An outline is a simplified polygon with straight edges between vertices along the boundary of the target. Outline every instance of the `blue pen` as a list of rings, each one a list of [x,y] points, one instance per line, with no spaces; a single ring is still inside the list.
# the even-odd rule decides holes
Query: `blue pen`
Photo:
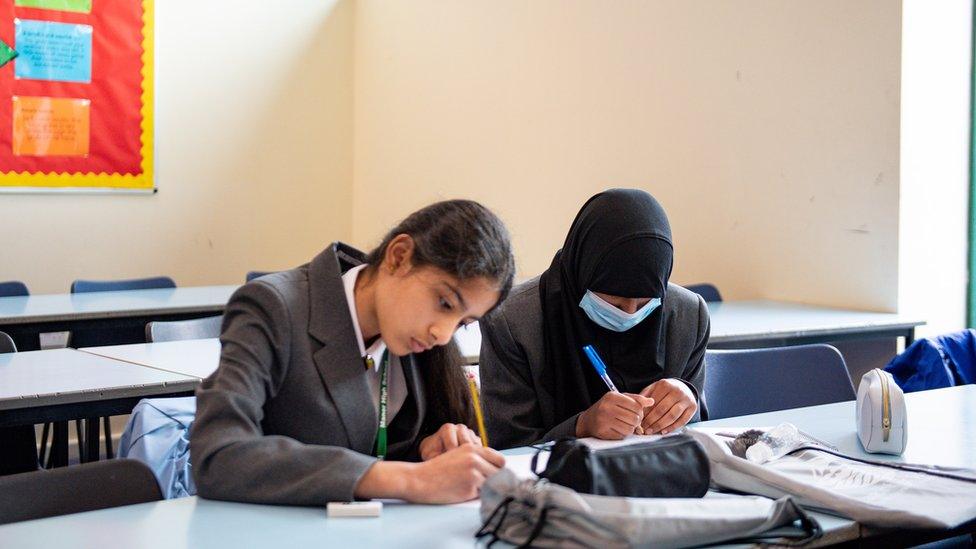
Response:
[[[597,373],[607,386],[612,392],[619,392],[608,375],[607,374],[605,363],[602,360],[592,345],[587,345],[583,347],[584,354],[586,354]]]

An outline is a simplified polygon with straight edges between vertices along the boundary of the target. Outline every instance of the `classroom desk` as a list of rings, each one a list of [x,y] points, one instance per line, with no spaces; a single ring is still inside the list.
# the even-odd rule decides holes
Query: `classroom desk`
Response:
[[[901,314],[868,312],[830,308],[776,301],[758,300],[708,303],[711,325],[708,348],[716,349],[754,348],[879,338],[904,338],[906,347],[913,341],[915,328],[926,323],[922,320]],[[479,362],[481,334],[476,322],[466,329],[459,330],[455,336],[465,360],[471,365]]]
[[[37,333],[67,331],[83,329],[126,334],[118,343],[133,343],[130,334],[142,335],[146,323],[153,320],[176,320],[221,314],[232,293],[239,287],[238,285],[214,286],[84,293],[0,297],[0,329],[13,337],[20,350],[35,350],[39,348]],[[144,335],[136,340],[144,341]]]
[[[71,349],[53,350],[0,354],[0,427],[33,424],[123,413],[128,413],[138,400],[147,396],[182,394],[193,390],[200,381],[195,378],[140,366]]]
[[[243,504],[206,500],[190,497],[0,526],[0,544],[13,547],[114,546],[171,549],[194,547],[260,547],[286,545],[380,547],[472,547],[475,543],[473,535],[481,523],[476,506],[428,506],[390,503],[385,506],[381,519],[327,519],[324,509]],[[932,462],[948,465],[976,466],[976,415],[969,413],[976,408],[976,386],[964,386],[906,395],[913,426],[904,460]],[[791,421],[810,434],[824,439],[855,455],[862,455],[854,431],[854,402],[848,402],[706,422],[702,426],[761,427]],[[862,528],[852,521],[815,513],[825,530],[825,538],[819,543],[837,543],[861,537],[891,535]],[[910,539],[902,532],[898,540]],[[526,449],[512,451],[524,454]]]
[[[188,340],[81,348],[79,351],[126,362],[158,370],[202,379],[207,377],[218,367],[221,348],[219,338]]]
[[[717,302],[708,304],[711,322],[709,348],[746,348],[819,343],[857,339],[888,338],[904,337],[906,347],[914,341],[914,331],[917,326],[924,325],[925,321],[907,315],[849,310],[767,300]]]
[[[53,465],[58,466],[67,465],[67,420],[89,419],[86,430],[90,438],[86,446],[87,455],[98,456],[97,417],[129,413],[140,399],[149,396],[173,396],[191,394],[199,379],[140,366],[70,349],[0,354],[0,427],[32,426],[39,423],[54,422]],[[8,444],[18,447],[26,442],[19,438],[9,440],[0,436],[0,459],[9,464],[17,463],[16,469],[33,469],[32,458],[11,450]],[[34,441],[32,432],[27,439]]]
[[[129,362],[143,366],[203,379],[210,375],[218,366],[221,347],[219,339],[206,339],[104,346],[83,348],[79,350],[101,356]],[[476,360],[478,351],[477,346],[472,347],[471,340],[474,334],[478,335],[477,345],[480,345],[480,333],[477,326],[466,330],[459,330],[456,339],[466,338],[464,344],[459,341],[463,350],[470,352],[473,347]]]

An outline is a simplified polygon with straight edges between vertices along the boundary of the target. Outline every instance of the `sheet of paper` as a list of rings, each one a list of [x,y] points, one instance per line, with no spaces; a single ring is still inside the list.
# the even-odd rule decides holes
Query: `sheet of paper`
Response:
[[[90,125],[90,101],[85,99],[13,96],[13,134],[12,147],[14,155],[31,156],[85,156],[89,155]]]
[[[19,55],[15,61],[14,78],[55,81],[91,83],[92,51],[92,25],[72,24],[15,18],[14,22],[15,32],[15,47]]]
[[[588,437],[579,440],[594,450],[600,450],[640,443],[652,442],[663,438],[662,435],[629,435],[621,440],[605,440]]]
[[[535,478],[535,476],[531,471],[531,462],[534,452],[532,453],[514,455],[505,455],[505,467],[511,470],[520,478]],[[550,454],[548,451],[543,451],[539,456],[537,467],[540,471],[544,469]]]
[[[90,13],[92,6],[92,0],[15,0],[15,5],[22,7],[74,12],[85,13]]]

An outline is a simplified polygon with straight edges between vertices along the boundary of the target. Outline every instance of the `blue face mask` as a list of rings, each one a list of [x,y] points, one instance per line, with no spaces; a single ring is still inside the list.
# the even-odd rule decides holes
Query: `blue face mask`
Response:
[[[605,301],[591,291],[587,290],[579,304],[589,318],[595,323],[603,328],[617,332],[624,332],[634,327],[650,315],[661,303],[661,298],[653,298],[645,305],[633,313],[627,313]]]

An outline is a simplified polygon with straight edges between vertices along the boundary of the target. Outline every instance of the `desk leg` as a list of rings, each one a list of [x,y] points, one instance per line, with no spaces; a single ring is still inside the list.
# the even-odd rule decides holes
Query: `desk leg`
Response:
[[[86,461],[90,462],[99,460],[100,456],[99,441],[99,417],[85,419],[86,434],[85,437],[85,447]]]
[[[79,462],[84,464],[87,460],[87,453],[84,445],[85,437],[83,431],[84,426],[82,420],[75,420],[76,439],[78,444],[79,452]]]
[[[61,421],[54,423],[52,444],[48,467],[62,467],[68,465],[68,421]]]
[[[112,459],[114,458],[111,426],[110,422],[111,416],[105,416],[101,419],[103,420],[105,439],[105,443],[106,459]]]

